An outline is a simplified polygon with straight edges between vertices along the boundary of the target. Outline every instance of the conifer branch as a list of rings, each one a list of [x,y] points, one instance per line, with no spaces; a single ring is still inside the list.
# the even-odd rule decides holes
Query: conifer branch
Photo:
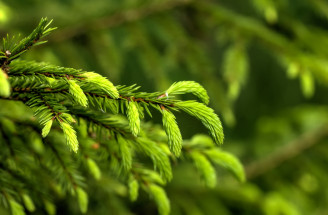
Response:
[[[223,134],[221,122],[213,110],[205,105],[210,101],[206,91],[200,84],[191,81],[177,82],[164,92],[144,93],[146,92],[136,92],[137,87],[133,85],[128,87],[122,86],[115,86],[105,78],[93,72],[85,72],[81,70],[70,69],[44,64],[39,64],[34,62],[20,61],[12,64],[9,70],[10,80],[13,87],[13,96],[26,94],[26,96],[32,95],[31,99],[26,103],[31,107],[39,106],[43,101],[52,114],[46,112],[45,108],[36,109],[36,115],[40,115],[41,123],[46,126],[43,132],[45,136],[49,131],[53,119],[58,120],[66,136],[68,145],[76,152],[78,145],[74,129],[69,124],[74,123],[74,119],[67,122],[62,122],[62,116],[71,116],[65,113],[67,108],[64,104],[58,104],[59,99],[64,101],[67,95],[80,106],[85,107],[89,104],[94,108],[105,112],[109,110],[116,115],[120,111],[128,117],[130,124],[130,128],[135,137],[139,133],[140,125],[140,118],[144,118],[144,109],[151,116],[148,106],[161,110],[183,111],[193,116],[202,121],[204,125],[208,128],[216,143],[223,143]],[[177,144],[181,144],[181,134],[177,126],[167,126],[173,124],[172,120],[167,121],[169,112],[160,112],[164,115],[163,121],[166,131],[169,136],[169,145],[176,155],[180,155]],[[172,99],[173,95],[191,93],[198,97],[205,104],[191,101],[184,102],[176,99]],[[39,101],[33,95],[34,91],[39,96],[45,96],[50,99],[53,104],[54,109],[42,99]],[[13,75],[24,77],[23,79],[18,79],[11,77]],[[24,79],[30,80],[21,84]],[[32,77],[39,77],[39,79],[33,79]],[[27,79],[27,75],[32,75]],[[174,141],[171,137],[176,137]]]
[[[243,171],[238,160],[229,154],[216,150],[214,142],[218,144],[223,143],[223,132],[220,119],[208,105],[209,98],[205,89],[198,83],[191,81],[183,81],[174,83],[165,91],[148,93],[138,91],[139,87],[135,85],[127,86],[115,85],[106,78],[96,73],[30,61],[20,61],[16,58],[33,46],[39,44],[37,41],[54,29],[48,27],[47,20],[42,19],[40,24],[32,34],[18,43],[12,43],[11,52],[15,54],[12,59],[6,56],[6,52],[0,52],[3,56],[0,67],[0,99],[23,101],[23,105],[30,107],[39,122],[38,126],[32,117],[22,124],[19,120],[0,116],[0,143],[5,142],[7,150],[6,159],[25,158],[17,163],[18,171],[25,169],[26,177],[13,183],[28,180],[33,180],[33,165],[39,162],[42,169],[42,174],[53,179],[49,183],[45,180],[37,179],[45,188],[45,194],[43,198],[44,208],[54,214],[55,206],[47,200],[54,190],[59,196],[70,192],[76,196],[81,212],[86,213],[88,204],[88,195],[84,188],[84,178],[81,166],[77,166],[77,160],[82,160],[95,179],[99,180],[104,167],[96,162],[107,162],[111,172],[124,179],[124,175],[130,176],[127,181],[130,191],[130,200],[136,200],[140,188],[147,193],[154,199],[160,214],[170,214],[170,203],[163,186],[173,178],[171,159],[176,162],[178,156],[182,153],[193,160],[209,186],[214,186],[216,179],[214,164],[218,164],[231,170],[242,181]],[[201,121],[213,137],[210,146],[206,143],[206,138],[198,141],[196,145],[184,143],[174,112],[183,111]],[[7,189],[13,191],[6,197],[13,210],[23,214],[23,207],[19,202],[23,202],[27,210],[34,211],[35,206],[29,192],[35,192],[30,188],[26,187],[27,191],[15,188],[14,184],[7,184]],[[162,115],[164,129],[147,130],[143,121],[146,112],[152,118],[151,109],[159,110]],[[190,100],[184,101],[175,97],[181,94],[193,94],[199,101]],[[191,2],[191,0],[182,0],[177,2],[167,2],[166,9]],[[153,164],[153,171],[138,163],[148,157]],[[26,135],[16,135],[15,123],[20,128],[26,129]],[[65,147],[65,143],[77,154],[72,155]],[[155,6],[152,12],[165,10]],[[91,152],[89,146],[96,151]],[[5,42],[5,48],[10,46]],[[78,153],[79,145],[82,150]]]
[[[72,188],[76,189],[78,187],[78,183],[74,178],[72,174],[68,169],[67,166],[63,160],[62,157],[57,150],[52,144],[49,144],[49,147],[53,153],[55,157],[59,163],[61,167],[62,168],[64,173],[68,179],[68,180],[71,184]]]
[[[39,24],[38,25],[31,34],[27,37],[18,42],[14,41],[15,40],[14,36],[11,40],[7,34],[7,39],[3,39],[3,46],[1,51],[0,52],[0,65],[3,70],[8,64],[9,66],[10,62],[16,59],[25,52],[33,46],[41,45],[42,44],[46,42],[47,41],[39,42],[40,38],[41,39],[57,28],[48,28],[52,21],[48,22],[46,18],[42,18]]]

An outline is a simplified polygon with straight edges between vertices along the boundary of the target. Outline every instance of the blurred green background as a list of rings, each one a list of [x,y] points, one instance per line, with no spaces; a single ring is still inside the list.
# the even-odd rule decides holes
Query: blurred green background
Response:
[[[175,81],[192,80],[199,82],[208,90],[211,99],[210,106],[215,109],[223,121],[226,138],[222,148],[238,156],[244,164],[248,179],[246,183],[240,184],[230,175],[218,168],[219,182],[215,189],[206,189],[191,165],[181,163],[174,168],[174,180],[167,186],[168,195],[171,200],[172,214],[198,215],[203,214],[250,214],[285,215],[310,214],[321,215],[328,214],[328,190],[326,186],[328,179],[328,150],[327,146],[328,126],[327,87],[328,81],[328,0],[206,0],[202,1],[190,0],[57,0],[0,0],[0,34],[3,38],[8,32],[11,36],[19,33],[24,36],[30,32],[42,17],[48,17],[58,29],[48,37],[49,43],[36,48],[24,55],[25,59],[48,62],[63,66],[98,72],[107,77],[116,85],[129,85],[135,83],[142,86],[141,90],[149,92],[166,89]],[[89,214],[156,214],[156,208],[146,195],[135,203],[113,197],[103,196],[101,190],[94,190],[90,197]],[[196,133],[206,132],[199,122],[181,114],[177,116],[184,138],[189,138]],[[68,202],[62,202],[57,214],[71,214]],[[124,196],[118,186],[114,193]],[[155,121],[160,119],[155,114]]]

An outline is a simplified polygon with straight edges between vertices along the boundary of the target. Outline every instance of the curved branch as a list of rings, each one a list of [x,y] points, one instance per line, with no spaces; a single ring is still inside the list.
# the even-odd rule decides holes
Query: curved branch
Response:
[[[285,146],[279,149],[268,156],[264,158],[254,162],[248,165],[246,165],[245,170],[248,179],[255,178],[273,169],[278,167],[278,166],[302,153],[302,152],[320,142],[324,138],[328,136],[328,125],[326,123],[311,131],[305,133],[298,138],[292,141]]]

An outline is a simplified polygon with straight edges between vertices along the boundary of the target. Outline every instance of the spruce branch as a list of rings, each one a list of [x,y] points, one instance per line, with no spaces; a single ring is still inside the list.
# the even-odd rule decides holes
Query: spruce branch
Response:
[[[66,161],[67,157],[63,156],[62,150],[58,149],[58,147],[54,145],[52,144],[54,143],[49,143],[48,147],[52,153],[56,163],[55,165],[59,165],[59,169],[57,167],[57,173],[55,172],[52,174],[57,174],[58,174],[58,170],[64,174],[58,175],[57,176],[57,178],[64,188],[68,191],[73,191],[77,189],[79,187],[84,185],[83,181],[84,179],[77,171],[75,166],[70,162],[70,164],[67,160]],[[54,162],[52,162],[52,165],[54,165]],[[66,178],[62,178],[63,175]]]
[[[142,137],[143,138],[138,138],[136,141],[136,145],[137,149],[143,153],[151,158],[154,164],[156,170],[157,168],[160,173],[161,177],[166,181],[170,181],[172,178],[172,168],[169,159],[166,155],[156,143],[148,138]]]
[[[241,163],[235,156],[216,147],[212,139],[205,135],[195,135],[192,139],[188,141],[184,141],[183,148],[185,152],[186,157],[191,159],[194,162],[197,169],[203,179],[205,183],[208,187],[215,187],[217,179],[215,168],[216,165],[220,166],[232,172],[237,179],[241,182],[245,182],[245,172],[243,167]]]
[[[3,68],[8,65],[10,64],[10,62],[16,59],[21,55],[24,53],[33,46],[41,45],[42,44],[46,42],[47,41],[38,41],[41,39],[45,36],[46,36],[56,29],[57,28],[49,28],[49,24],[50,25],[52,21],[48,22],[47,18],[42,18],[38,25],[30,35],[18,42],[14,41],[15,39],[16,38],[10,39],[8,35],[7,34],[7,39],[3,39],[2,50],[1,48],[0,57],[0,64],[1,68]]]
[[[78,165],[80,160],[96,180],[109,178],[108,169],[113,173],[122,178],[128,175],[127,181],[130,191],[130,199],[135,201],[141,188],[155,200],[160,214],[170,214],[170,203],[163,186],[173,178],[171,159],[176,162],[181,153],[185,153],[187,157],[192,159],[206,180],[208,185],[212,187],[216,179],[216,175],[213,163],[230,168],[241,178],[241,170],[237,159],[232,156],[214,150],[215,144],[209,146],[201,141],[202,147],[196,147],[184,143],[174,112],[182,111],[195,117],[202,122],[212,135],[214,143],[223,143],[223,132],[220,120],[211,108],[207,106],[209,98],[205,89],[198,83],[191,81],[175,82],[165,91],[151,93],[139,91],[139,86],[133,85],[129,86],[119,85],[115,86],[110,80],[94,72],[56,66],[50,64],[16,59],[33,46],[40,44],[39,40],[52,31],[45,19],[42,19],[38,27],[27,37],[20,42],[13,42],[9,45],[9,39],[5,39],[4,46],[8,50],[0,52],[1,65],[0,74],[0,98],[8,100],[19,100],[34,111],[34,115],[38,120],[40,125],[36,124],[32,115],[29,123],[24,124],[28,132],[24,136],[16,135],[17,131],[15,123],[0,116],[0,143],[5,142],[7,150],[4,157],[9,160],[14,160],[23,154],[28,167],[24,171],[28,178],[20,181],[32,180],[34,170],[31,166],[39,162],[42,172],[49,181],[36,179],[46,187],[42,202],[47,211],[54,214],[55,208],[53,201],[47,200],[54,192],[61,196],[70,193],[77,197],[77,202],[82,213],[87,213],[88,195],[84,186],[84,168]],[[17,188],[17,195],[8,196],[8,202],[12,201],[12,207],[20,211],[18,204],[23,203],[30,212],[35,210],[33,199],[28,193],[34,190],[27,187],[26,192]],[[147,113],[151,117],[151,109],[159,110],[162,115],[164,129],[147,130],[145,125],[142,121]],[[175,98],[176,95],[192,93],[202,102],[190,100],[185,101]],[[153,165],[153,171],[139,163],[149,158]],[[186,0],[175,2],[169,2],[168,8],[191,2]],[[23,161],[18,162],[14,161],[16,165],[23,170]],[[64,147],[66,143],[75,155]],[[14,187],[14,184],[8,184],[7,187]],[[22,128],[23,124],[15,121]],[[154,11],[163,9],[155,7]],[[105,166],[99,162],[110,164]],[[18,180],[12,183],[22,183]]]
[[[171,209],[170,202],[165,191],[162,186],[165,185],[165,181],[163,181],[161,177],[155,172],[141,167],[135,167],[131,173],[129,177],[129,182],[128,180],[130,191],[130,197],[132,201],[138,196],[139,191],[139,187],[140,187],[152,197],[157,205],[159,214],[164,215],[165,215],[169,214]]]
[[[8,74],[16,78],[10,78],[13,89],[13,96],[24,93],[28,95],[34,92],[44,97],[51,98],[54,107],[62,107],[63,111],[56,111],[52,110],[53,117],[59,120],[58,116],[67,111],[65,105],[60,105],[56,104],[55,100],[60,98],[64,99],[69,95],[72,100],[84,108],[89,103],[94,108],[105,112],[109,110],[115,114],[120,112],[127,115],[130,123],[131,132],[137,137],[140,127],[140,118],[143,118],[145,110],[151,117],[149,106],[159,110],[184,111],[202,121],[204,125],[208,128],[216,143],[223,143],[223,134],[221,122],[213,110],[205,105],[208,103],[208,95],[204,88],[198,83],[190,81],[175,82],[169,89],[164,92],[159,92],[149,93],[136,91],[139,88],[134,85],[128,87],[124,86],[115,86],[105,78],[94,72],[85,72],[81,70],[71,69],[45,64],[40,64],[33,62],[19,61],[13,62]],[[174,119],[174,115],[170,112],[160,111],[163,115],[163,124],[169,137],[169,144],[171,149],[177,156],[180,154],[178,148],[181,148],[181,143],[182,137]],[[77,141],[73,130],[69,125],[74,121],[66,123],[59,122],[62,126],[67,137],[68,144],[72,147],[73,151],[77,151]],[[189,101],[183,101],[171,98],[176,94],[186,94],[191,93],[200,98],[205,104]],[[27,75],[32,75],[30,81],[25,82],[22,89],[18,87],[21,83],[20,76],[26,78]],[[50,124],[50,114],[43,113],[43,115],[48,117],[41,122]],[[32,77],[40,77],[34,80]],[[47,110],[43,107],[42,111]],[[36,102],[33,98],[32,102]],[[41,80],[48,80],[46,82]]]

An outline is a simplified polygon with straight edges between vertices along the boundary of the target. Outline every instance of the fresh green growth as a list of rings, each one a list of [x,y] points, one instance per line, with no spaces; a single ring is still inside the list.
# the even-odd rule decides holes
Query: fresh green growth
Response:
[[[10,86],[7,79],[7,74],[5,74],[5,73],[0,67],[0,96],[9,97],[10,93]]]
[[[158,206],[159,214],[162,215],[168,215],[170,212],[170,205],[169,200],[163,188],[157,185],[150,185],[149,188],[151,194],[155,201]]]
[[[175,119],[175,116],[168,110],[164,109],[162,110],[163,118],[163,123],[164,129],[168,137],[168,142],[170,150],[177,156],[179,156],[181,152],[182,144],[182,138],[180,130]]]
[[[14,215],[25,215],[24,208],[31,212],[40,210],[40,206],[49,214],[56,214],[56,207],[53,195],[64,199],[70,194],[75,196],[81,213],[88,213],[88,191],[86,187],[93,178],[101,184],[118,183],[117,192],[124,196],[127,192],[132,202],[136,201],[140,192],[147,192],[157,205],[159,214],[165,215],[170,213],[170,203],[164,187],[173,177],[171,162],[178,162],[177,158],[181,156],[194,163],[208,187],[214,187],[216,183],[216,173],[213,164],[218,164],[232,171],[243,182],[245,178],[241,165],[235,157],[218,149],[210,138],[198,138],[197,144],[183,139],[174,113],[180,111],[195,117],[202,122],[212,136],[215,143],[222,144],[224,139],[222,126],[219,118],[208,105],[209,99],[206,90],[198,83],[191,81],[183,81],[174,83],[165,91],[149,93],[138,91],[139,86],[115,86],[106,78],[96,73],[31,61],[18,60],[17,58],[34,46],[45,42],[40,40],[53,30],[46,19],[42,19],[36,29],[27,37],[20,41],[15,41],[8,37],[3,40],[3,46],[0,53],[0,98],[2,103],[6,105],[6,100],[12,100],[24,108],[28,107],[34,112],[33,116],[29,113],[15,117],[0,114],[0,144],[3,149],[0,155],[2,160],[0,176],[0,196]],[[141,122],[147,115],[152,116],[152,110],[158,110],[162,116],[163,128],[156,129],[147,123]],[[190,100],[183,101],[173,95],[190,93],[199,98],[202,103]],[[18,135],[20,130],[26,131],[27,135]],[[148,160],[152,162],[153,166],[148,165]]]
[[[68,80],[69,88],[69,93],[73,96],[75,101],[80,105],[84,107],[87,107],[88,103],[87,101],[87,97],[85,95],[83,91],[77,83],[73,80]]]
[[[91,158],[87,158],[87,164],[90,172],[95,179],[98,180],[101,178],[101,171],[98,166],[96,162]]]
[[[205,151],[205,153],[212,162],[216,164],[220,165],[228,169],[234,173],[237,178],[238,179],[242,182],[244,182],[246,177],[245,176],[243,167],[239,160],[234,156],[232,154],[228,153],[216,148],[213,149]]]
[[[214,167],[213,167],[209,161],[204,155],[199,152],[196,151],[196,152],[189,153],[192,160],[193,160],[197,168],[205,182],[205,184],[209,187],[215,187],[216,183],[216,175]]]
[[[166,92],[168,95],[183,94],[187,93],[191,93],[197,97],[204,103],[207,105],[209,102],[209,97],[206,91],[200,84],[193,81],[181,81],[173,84],[171,86]]]
[[[227,49],[223,60],[223,65],[224,75],[227,82],[229,86],[228,91],[228,97],[233,100],[237,99],[239,96],[241,88],[245,83],[246,82],[246,78],[248,75],[248,64],[247,53],[245,53],[245,45],[241,42],[237,43],[239,44],[235,44],[231,45],[231,47]]]
[[[53,121],[52,119],[50,120],[48,120],[48,121],[43,124],[45,124],[42,130],[42,137],[46,137],[49,133],[51,129]]]
[[[131,202],[132,201],[136,201],[138,197],[139,189],[139,184],[137,180],[131,175],[129,179],[129,185],[128,183],[129,190],[129,194]]]
[[[81,212],[81,213],[85,213],[87,212],[88,202],[88,196],[86,192],[81,188],[80,187],[76,189],[76,193],[78,200],[79,205]]]
[[[47,213],[47,214],[51,215],[55,215],[56,213],[56,209],[55,205],[51,202],[47,200],[44,200],[44,206]]]
[[[11,211],[12,214],[15,215],[25,215],[24,208],[21,204],[17,203],[15,200],[11,199],[10,198],[9,203]]]
[[[302,71],[302,73],[300,77],[301,87],[303,94],[306,98],[309,98],[313,96],[314,94],[315,87],[314,84],[314,80],[311,72],[306,70],[304,71]]]
[[[213,138],[216,143],[221,144],[223,143],[224,138],[222,125],[219,118],[218,117],[211,108],[208,107],[201,103],[200,103],[193,101],[178,101],[175,105],[175,106],[200,120],[209,131]]]
[[[134,136],[138,136],[138,135],[140,131],[140,124],[139,111],[135,102],[131,101],[130,100],[127,104],[127,115],[129,122],[131,131]]]
[[[222,151],[222,150],[216,147],[212,139],[207,136],[203,135],[195,135],[191,140],[184,143],[184,147],[187,151],[186,156],[190,158],[195,164],[201,176],[204,180],[205,184],[209,187],[214,187],[216,184],[216,178],[215,165],[218,165],[227,169],[231,171],[239,181],[244,182],[246,177],[245,176],[244,169],[242,165],[238,159],[230,153]]]
[[[35,210],[35,206],[30,196],[26,194],[22,194],[23,203],[24,203],[26,209],[30,212],[34,212]]]
[[[98,87],[96,88],[99,88],[114,99],[117,99],[119,96],[119,94],[117,90],[113,84],[108,80],[104,77],[96,73],[92,72],[86,72],[82,74],[85,79],[86,77],[85,81],[91,83],[92,83]]]
[[[66,141],[72,151],[77,152],[78,148],[78,141],[76,136],[76,132],[71,125],[63,121],[58,122],[60,123],[61,129],[62,129],[64,134],[66,138]]]

